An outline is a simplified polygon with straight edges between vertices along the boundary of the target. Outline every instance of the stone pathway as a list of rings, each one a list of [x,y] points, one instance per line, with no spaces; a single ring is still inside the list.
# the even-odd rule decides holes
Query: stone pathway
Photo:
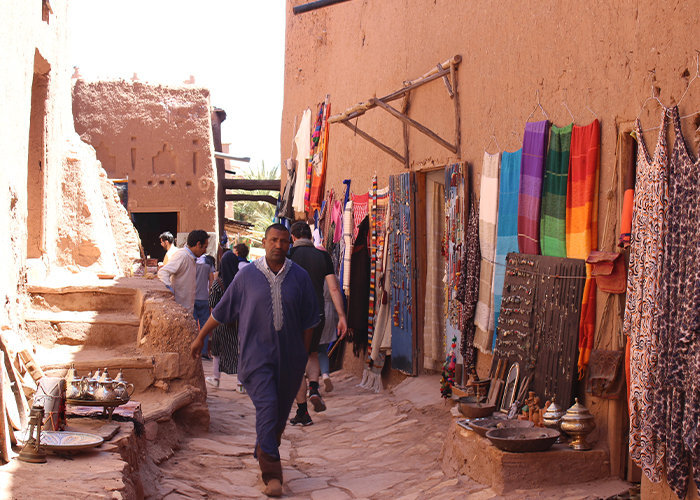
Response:
[[[483,500],[498,498],[491,489],[466,477],[447,478],[440,469],[439,455],[451,417],[450,408],[439,398],[438,376],[424,376],[407,379],[392,390],[376,394],[357,387],[358,379],[340,371],[333,376],[335,391],[324,395],[328,408],[324,413],[311,413],[314,425],[306,427],[288,425],[282,440],[281,453],[284,471],[284,497],[289,499],[342,500],[348,499],[441,500],[464,498]],[[235,377],[223,376],[220,388],[210,390],[208,400],[211,418],[210,433],[184,439],[179,450],[168,460],[160,465],[162,475],[157,484],[158,497],[170,500],[192,498],[268,498],[260,493],[261,483],[257,461],[251,456],[255,439],[254,409],[248,396],[235,392]],[[589,485],[583,488],[559,488],[553,491],[519,491],[511,498],[595,498]],[[205,372],[210,370],[211,363],[205,363]]]

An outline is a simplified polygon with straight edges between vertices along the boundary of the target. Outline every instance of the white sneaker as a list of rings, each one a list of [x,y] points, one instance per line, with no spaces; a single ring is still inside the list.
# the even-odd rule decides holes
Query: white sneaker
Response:
[[[334,387],[331,379],[328,374],[323,374],[322,380],[323,380],[325,392],[332,392]]]
[[[210,385],[217,388],[219,387],[220,381],[219,379],[212,377],[205,377],[205,382]]]

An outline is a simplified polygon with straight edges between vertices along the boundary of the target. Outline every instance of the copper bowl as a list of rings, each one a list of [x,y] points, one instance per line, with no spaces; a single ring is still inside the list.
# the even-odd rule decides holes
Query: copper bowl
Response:
[[[495,405],[477,401],[477,398],[471,396],[459,398],[459,409],[462,414],[463,415],[468,418],[480,418],[489,416],[494,412],[496,407]]]
[[[487,432],[485,437],[489,439],[495,446],[504,451],[513,452],[525,452],[546,451],[551,447],[560,435],[558,430],[547,428],[533,427],[531,428],[514,428],[494,429]]]
[[[485,437],[486,433],[494,429],[530,428],[534,426],[533,422],[525,420],[514,420],[500,419],[491,417],[489,418],[485,418],[475,419],[470,422],[469,425],[478,435]]]

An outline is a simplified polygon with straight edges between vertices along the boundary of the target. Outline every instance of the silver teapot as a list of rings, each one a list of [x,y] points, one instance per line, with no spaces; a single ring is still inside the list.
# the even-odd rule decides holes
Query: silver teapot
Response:
[[[99,386],[99,379],[96,373],[94,377],[90,372],[87,377],[83,380],[82,395],[81,399],[90,400],[95,400],[95,394]]]
[[[114,380],[114,388],[116,395],[117,399],[124,401],[128,401],[133,393],[135,388],[134,389],[134,384],[127,383],[123,376],[122,370],[120,370]]]
[[[94,394],[95,400],[103,402],[115,401],[117,398],[114,387],[114,381],[111,379],[106,379],[98,384],[97,388]]]

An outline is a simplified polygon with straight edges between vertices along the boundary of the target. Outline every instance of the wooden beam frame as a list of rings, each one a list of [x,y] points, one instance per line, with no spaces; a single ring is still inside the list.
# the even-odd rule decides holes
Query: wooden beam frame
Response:
[[[329,117],[329,123],[342,123],[366,140],[404,164],[406,168],[410,168],[408,141],[408,126],[413,127],[453,153],[460,159],[461,134],[460,113],[457,85],[456,68],[462,59],[460,55],[456,55],[443,63],[439,63],[432,69],[420,77],[410,81],[405,81],[402,88],[380,98],[372,98],[356,105],[339,114]],[[453,144],[444,139],[427,127],[408,117],[409,95],[412,90],[442,77],[448,94],[454,103],[455,125],[455,136]],[[377,107],[381,108],[401,121],[403,125],[404,155],[401,154],[357,127],[357,123],[351,125],[348,121],[363,115],[368,111]],[[401,112],[389,105],[388,102],[404,97]]]

